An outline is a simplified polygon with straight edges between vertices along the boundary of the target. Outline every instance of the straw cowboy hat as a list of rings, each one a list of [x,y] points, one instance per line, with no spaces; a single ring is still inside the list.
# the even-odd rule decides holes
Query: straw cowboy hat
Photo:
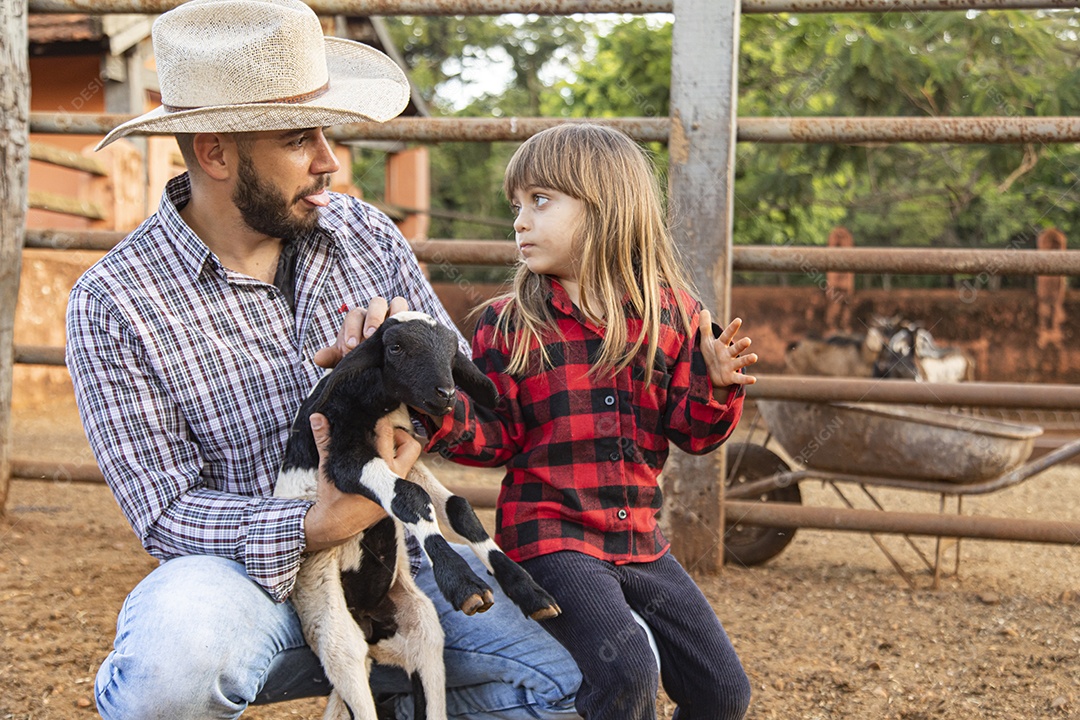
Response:
[[[160,16],[153,25],[153,42],[163,106],[114,128],[97,146],[97,150],[128,134],[162,134],[300,129],[363,121],[383,122],[397,116],[409,102],[410,88],[403,71],[385,54],[358,42],[324,36],[317,15],[299,0],[191,0]]]

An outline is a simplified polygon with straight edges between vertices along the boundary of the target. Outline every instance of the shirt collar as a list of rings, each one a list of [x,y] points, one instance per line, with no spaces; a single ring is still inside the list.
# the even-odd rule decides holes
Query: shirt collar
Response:
[[[191,185],[188,173],[183,173],[167,182],[157,213],[160,220],[182,261],[191,271],[193,276],[197,277],[209,262],[223,273],[224,270],[204,242],[193,232],[180,215],[180,211],[191,200]]]
[[[549,278],[549,299],[553,307],[566,315],[575,316],[579,313],[579,309],[575,306],[564,288],[559,281],[553,278]]]
[[[605,327],[595,323],[584,314],[579,307],[575,305],[560,282],[554,278],[548,277],[550,286],[549,301],[554,309],[572,318],[597,334],[603,336],[605,332]],[[627,294],[624,303],[629,298]]]

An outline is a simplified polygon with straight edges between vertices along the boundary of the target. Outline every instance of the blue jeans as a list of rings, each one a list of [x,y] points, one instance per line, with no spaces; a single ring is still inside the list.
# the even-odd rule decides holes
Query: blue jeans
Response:
[[[95,688],[98,709],[105,720],[202,720],[239,717],[248,705],[329,694],[329,687],[317,658],[305,644],[295,611],[289,602],[277,604],[245,574],[242,564],[213,556],[188,556],[167,561],[144,578],[128,596],[120,612],[114,648],[97,673]],[[449,717],[514,720],[528,718],[577,719],[573,701],[581,676],[572,658],[537,623],[527,619],[493,582],[496,604],[485,614],[469,617],[451,609],[436,588],[430,565],[425,561],[416,582],[433,599],[444,628]],[[401,694],[396,700],[398,718],[411,718],[410,682],[399,668],[374,665],[370,681],[375,695]],[[487,572],[469,550],[457,548],[481,578]]]

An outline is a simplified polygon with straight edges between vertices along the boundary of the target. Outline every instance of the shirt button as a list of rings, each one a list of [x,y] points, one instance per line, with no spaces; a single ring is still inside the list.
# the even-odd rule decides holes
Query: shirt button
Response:
[[[607,406],[611,406],[615,404],[616,398],[612,395],[608,395],[610,396],[605,397],[604,401]]]
[[[270,300],[274,300],[275,298],[275,291],[273,290],[267,290],[267,299]]]
[[[626,510],[621,508],[618,512],[618,517],[620,520],[624,520],[627,518],[628,514]]]
[[[620,459],[620,455],[618,451],[614,451],[609,455],[609,459],[612,461],[617,461]]]

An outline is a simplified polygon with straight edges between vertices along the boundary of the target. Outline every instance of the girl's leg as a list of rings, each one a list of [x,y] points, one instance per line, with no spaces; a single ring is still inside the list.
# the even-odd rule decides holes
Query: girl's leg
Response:
[[[697,586],[669,552],[655,562],[625,565],[617,568],[624,576],[623,588],[627,600],[649,625],[659,647],[663,684],[668,696],[678,705],[675,720],[737,720],[743,717],[749,704],[751,687],[737,655],[714,611]]]
[[[576,705],[579,713],[588,720],[654,720],[659,671],[645,632],[634,619],[621,589],[617,566],[580,553],[564,551],[522,562],[538,583],[554,596],[564,613],[560,617],[542,622],[542,626],[570,651],[581,670],[583,678]]]
[[[256,697],[273,666],[301,686],[317,680],[302,668],[292,674],[278,658],[315,659],[296,650],[305,648],[298,619],[290,603],[278,604],[247,576],[242,565],[226,559],[208,556],[187,556],[168,561],[146,576],[128,596],[119,614],[114,648],[99,670],[95,686],[98,710],[105,719],[171,720],[237,718]]]

